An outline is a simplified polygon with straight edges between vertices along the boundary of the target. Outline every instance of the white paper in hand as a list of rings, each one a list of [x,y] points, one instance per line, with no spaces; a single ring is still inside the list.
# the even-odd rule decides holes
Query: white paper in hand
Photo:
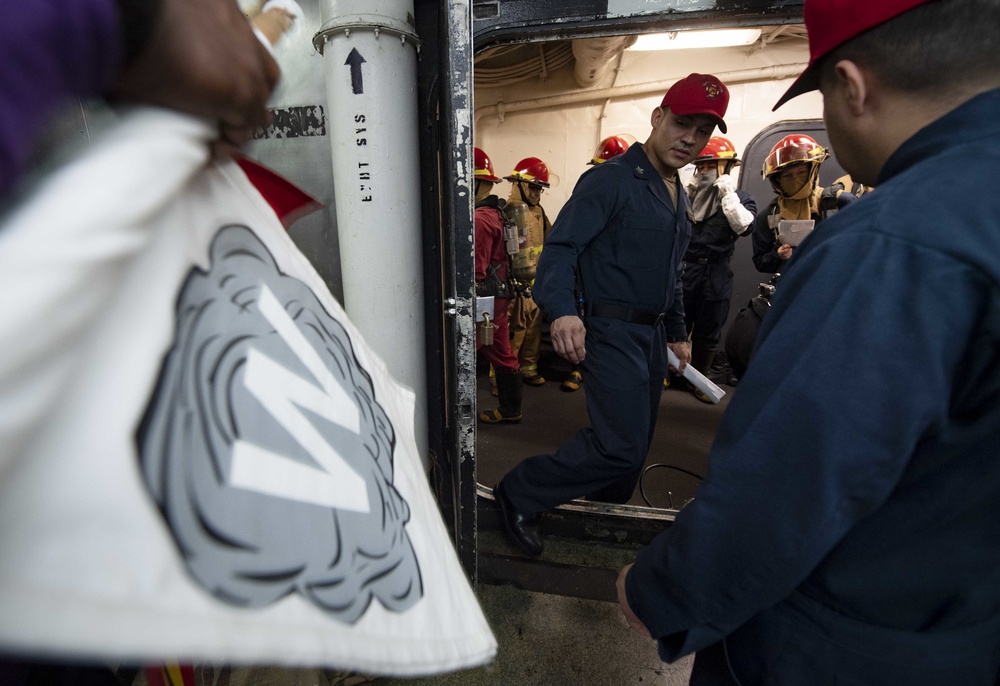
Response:
[[[693,384],[708,397],[716,404],[725,396],[726,392],[689,364],[686,366],[682,376]],[[676,369],[680,367],[680,362],[676,355],[668,347],[667,351],[668,363]]]
[[[796,247],[811,233],[815,226],[815,220],[781,220],[778,225],[778,239],[781,244]]]

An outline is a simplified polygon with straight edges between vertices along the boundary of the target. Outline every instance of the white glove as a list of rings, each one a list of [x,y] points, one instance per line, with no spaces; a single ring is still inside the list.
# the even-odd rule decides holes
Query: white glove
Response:
[[[732,182],[731,177],[727,174],[723,174],[717,178],[713,185],[721,190],[723,196],[730,193],[734,193],[736,189]]]
[[[741,236],[745,234],[753,223],[754,216],[741,202],[738,195],[734,190],[724,193],[721,199],[721,205],[723,212],[727,219],[731,228],[737,235]],[[728,181],[728,176],[722,176],[719,180],[726,178]]]

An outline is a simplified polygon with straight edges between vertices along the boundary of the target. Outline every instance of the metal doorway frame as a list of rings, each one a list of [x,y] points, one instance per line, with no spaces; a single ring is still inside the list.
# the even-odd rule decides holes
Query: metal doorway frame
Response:
[[[475,343],[472,310],[474,287],[473,198],[470,188],[473,132],[473,54],[495,45],[656,31],[801,22],[802,3],[777,0],[555,0],[546,4],[528,0],[446,0],[442,3],[418,0],[416,22],[425,48],[419,62],[421,148],[427,302],[429,417],[434,486],[464,569],[474,582],[480,578],[480,561],[486,561],[484,581],[512,581],[522,587],[593,598],[593,591],[579,586],[579,569],[563,570],[565,582],[552,581],[553,567],[540,574],[536,563],[507,556],[481,557],[478,542],[479,533],[499,527],[491,491],[477,483]],[[610,540],[641,545],[673,521],[674,512],[640,507],[573,503],[556,508],[550,520],[561,535],[603,546]],[[606,583],[605,574],[597,574],[599,583]]]

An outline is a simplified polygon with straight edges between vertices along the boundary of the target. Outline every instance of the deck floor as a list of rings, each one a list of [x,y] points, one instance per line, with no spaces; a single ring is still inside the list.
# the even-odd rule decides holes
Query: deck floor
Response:
[[[560,391],[560,385],[571,367],[553,352],[544,348],[539,367],[548,382],[539,387],[524,386],[523,421],[515,425],[477,425],[477,464],[478,480],[482,485],[491,487],[510,469],[526,457],[551,452],[588,422],[586,410],[586,382],[575,392]],[[658,464],[681,469],[656,468],[649,471],[631,499],[630,504],[677,508],[694,495],[699,480],[679,469],[705,476],[707,469],[708,455],[713,438],[724,411],[736,389],[732,386],[720,384],[727,393],[717,405],[702,403],[691,393],[673,384],[661,397],[658,423],[646,465]],[[497,407],[497,399],[491,395],[488,370],[481,367],[478,376],[477,401],[479,410]]]

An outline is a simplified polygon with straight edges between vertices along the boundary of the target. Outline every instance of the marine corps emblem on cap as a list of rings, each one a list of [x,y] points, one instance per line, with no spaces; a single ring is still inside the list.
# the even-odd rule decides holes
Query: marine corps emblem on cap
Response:
[[[721,84],[716,80],[705,78],[702,82],[705,88],[706,98],[709,100],[715,100],[722,92]]]

